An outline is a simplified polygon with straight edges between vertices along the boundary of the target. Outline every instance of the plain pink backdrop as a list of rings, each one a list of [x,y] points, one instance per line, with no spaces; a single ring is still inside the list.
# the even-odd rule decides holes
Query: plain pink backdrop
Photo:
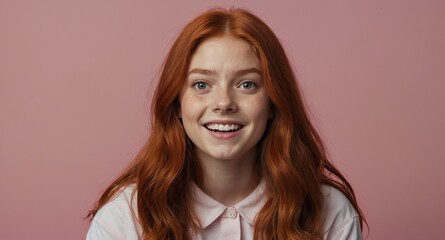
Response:
[[[115,1],[95,0],[67,1],[54,0],[30,1],[0,0],[0,239],[10,240],[35,239],[83,239],[89,223],[82,219],[106,186],[131,160],[147,137],[150,96],[165,54],[181,27],[200,12],[212,6],[248,8],[266,21],[279,37],[285,47],[299,79],[315,122],[326,142],[334,161],[352,183],[371,227],[368,239],[445,239],[443,228],[445,209],[445,157],[445,97],[445,1],[414,1],[401,0],[377,1]]]

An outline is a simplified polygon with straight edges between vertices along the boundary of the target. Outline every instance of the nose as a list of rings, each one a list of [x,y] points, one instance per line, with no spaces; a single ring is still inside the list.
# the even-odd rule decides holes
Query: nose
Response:
[[[233,92],[226,88],[220,88],[222,89],[215,90],[212,99],[213,104],[212,105],[212,111],[219,113],[225,113],[236,112],[238,108],[237,106],[235,97]]]

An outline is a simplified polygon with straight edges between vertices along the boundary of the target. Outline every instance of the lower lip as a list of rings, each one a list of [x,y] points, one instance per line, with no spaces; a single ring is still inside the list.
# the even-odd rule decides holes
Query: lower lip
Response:
[[[238,131],[222,132],[216,131],[212,131],[206,128],[207,131],[214,137],[221,140],[224,140],[232,138],[238,135],[239,134],[241,129],[237,130]]]

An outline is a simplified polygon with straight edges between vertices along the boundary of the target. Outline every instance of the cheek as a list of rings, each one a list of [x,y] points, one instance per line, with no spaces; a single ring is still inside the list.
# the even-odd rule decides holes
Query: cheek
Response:
[[[270,106],[270,102],[268,98],[264,97],[260,97],[260,98],[249,99],[251,100],[243,102],[244,107],[243,107],[248,115],[253,119],[257,120],[258,121],[267,121],[270,117],[271,113]]]
[[[182,118],[189,118],[187,119],[193,118],[197,118],[202,110],[204,105],[204,99],[203,99],[193,96],[186,95],[181,98],[180,103],[180,113]]]

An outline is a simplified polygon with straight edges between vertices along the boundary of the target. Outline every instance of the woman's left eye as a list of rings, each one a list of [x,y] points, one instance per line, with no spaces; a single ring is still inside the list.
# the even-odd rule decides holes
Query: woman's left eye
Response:
[[[253,82],[247,81],[242,83],[241,83],[240,87],[244,89],[251,89],[255,87],[255,84]]]

